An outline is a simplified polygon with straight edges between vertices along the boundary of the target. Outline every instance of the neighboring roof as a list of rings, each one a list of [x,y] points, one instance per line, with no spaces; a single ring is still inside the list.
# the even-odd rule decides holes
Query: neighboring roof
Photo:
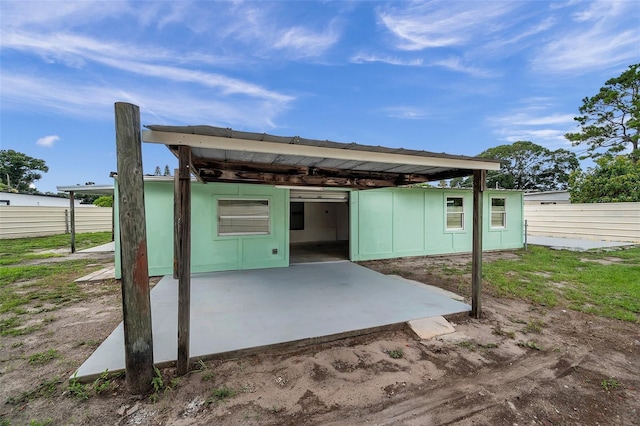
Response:
[[[523,195],[528,196],[544,195],[551,194],[567,194],[570,192],[567,190],[553,190],[551,191],[547,191],[531,192],[527,192]]]
[[[114,195],[114,184],[109,185],[80,185],[58,186],[56,187],[59,192],[69,192],[89,194],[100,195]]]
[[[423,151],[316,140],[237,131],[232,129],[207,126],[171,126],[149,125],[142,135],[143,142],[166,144],[177,156],[177,146],[182,145],[191,146],[191,171],[202,181],[245,182],[316,186],[376,187],[404,185],[470,175],[475,170],[499,170],[501,161],[477,157],[460,156]]]

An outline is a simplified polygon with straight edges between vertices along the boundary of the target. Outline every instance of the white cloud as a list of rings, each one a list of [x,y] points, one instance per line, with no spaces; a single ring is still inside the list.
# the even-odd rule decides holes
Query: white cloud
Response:
[[[460,58],[450,57],[450,58],[439,60],[433,61],[431,64],[435,66],[443,67],[453,71],[459,72],[470,75],[476,77],[494,77],[497,75],[493,72],[476,67],[464,64]]]
[[[405,66],[423,66],[424,63],[422,59],[402,59],[397,57],[391,56],[380,56],[371,54],[359,53],[351,56],[350,62],[359,64],[366,63],[377,62],[384,63],[392,65]]]
[[[430,48],[457,46],[463,45],[475,39],[479,33],[488,34],[501,30],[504,25],[504,17],[512,11],[517,5],[513,2],[450,2],[431,1],[422,3],[413,3],[408,7],[378,8],[378,17],[380,21],[395,37],[397,41],[394,47],[404,50],[419,50]]]
[[[574,114],[548,113],[548,107],[544,105],[526,107],[501,115],[488,118],[487,123],[500,138],[502,141],[513,142],[525,140],[533,142],[551,149],[555,149],[562,148],[567,149],[571,147],[571,143],[564,138],[565,133],[575,130]]]
[[[339,35],[333,24],[321,32],[315,32],[307,28],[297,26],[284,30],[281,34],[275,35],[275,39],[272,47],[276,49],[289,51],[291,57],[299,58],[312,57],[316,57],[321,55],[338,41]]]
[[[103,119],[112,119],[114,102],[124,101],[139,105],[143,119],[159,124],[185,124],[204,123],[223,126],[230,125],[254,129],[273,128],[275,119],[287,109],[288,103],[273,99],[228,96],[219,100],[202,90],[187,91],[183,89],[177,89],[168,84],[161,92],[154,87],[135,81],[130,84],[118,86],[77,81],[68,82],[51,80],[38,77],[8,72],[3,72],[1,79],[3,108],[20,108],[35,106],[45,110],[80,117]],[[177,105],[188,105],[188,108],[178,108]]]
[[[384,109],[384,111],[388,117],[393,118],[409,120],[420,120],[426,118],[427,115],[426,112],[420,109],[409,107],[391,107]]]
[[[36,142],[36,144],[40,146],[47,147],[51,147],[55,144],[54,143],[60,140],[60,137],[57,135],[50,135],[39,138]]]
[[[291,96],[272,91],[255,84],[215,73],[191,70],[186,68],[166,65],[160,63],[180,55],[163,49],[144,49],[140,47],[131,47],[115,43],[106,43],[93,39],[70,34],[56,33],[46,37],[24,33],[14,33],[3,36],[3,47],[28,52],[34,52],[45,58],[53,58],[82,67],[89,62],[93,62],[128,73],[148,77],[152,77],[170,82],[196,84],[204,88],[216,89],[224,97],[231,95],[239,95],[265,100],[284,105],[294,100]],[[44,100],[47,96],[40,96]]]
[[[636,62],[640,53],[638,46],[640,46],[640,9],[634,1],[601,1],[580,3],[575,7],[585,7],[573,13],[575,24],[566,26],[566,30],[557,33],[553,39],[543,45],[538,54],[534,56],[532,62],[535,69],[549,73],[586,73],[593,70],[606,69]]]

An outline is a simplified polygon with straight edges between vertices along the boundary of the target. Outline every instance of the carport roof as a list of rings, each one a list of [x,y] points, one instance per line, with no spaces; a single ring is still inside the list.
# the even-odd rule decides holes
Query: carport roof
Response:
[[[171,126],[149,125],[142,135],[143,142],[166,144],[177,157],[180,145],[191,147],[191,169],[198,179],[205,181],[214,181],[256,183],[279,185],[326,186],[367,188],[397,186],[467,176],[475,170],[498,170],[501,166],[499,160],[424,151],[317,140],[238,131],[227,128],[207,126]]]

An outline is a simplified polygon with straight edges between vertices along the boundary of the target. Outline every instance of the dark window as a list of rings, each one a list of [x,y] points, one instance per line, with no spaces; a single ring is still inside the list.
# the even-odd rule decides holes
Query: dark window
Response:
[[[291,202],[290,207],[290,230],[304,230],[304,202]]]

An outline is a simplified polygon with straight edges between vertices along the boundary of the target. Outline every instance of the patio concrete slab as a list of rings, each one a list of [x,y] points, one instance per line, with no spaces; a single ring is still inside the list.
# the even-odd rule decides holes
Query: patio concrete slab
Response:
[[[462,302],[464,301],[464,297],[450,291],[434,286],[427,284],[420,283],[414,280],[411,280],[398,275],[391,274],[387,276],[393,277],[397,279],[427,287],[430,290],[436,293],[450,298],[458,301]]]
[[[115,242],[113,241],[108,243],[107,243],[87,249],[79,251],[77,252],[82,253],[103,252],[115,252]]]
[[[82,277],[78,278],[73,282],[81,282],[100,281],[110,279],[115,279],[115,265],[111,265]]]
[[[284,268],[193,274],[191,284],[191,328],[190,355],[192,359],[220,357],[245,350],[269,347],[285,343],[319,341],[328,336],[338,338],[377,328],[405,323],[410,320],[470,311],[470,306],[434,292],[422,285],[386,276],[350,262],[335,262],[300,264]],[[177,280],[165,275],[151,292],[154,362],[158,364],[167,364],[177,359]],[[125,368],[123,327],[122,322],[77,371],[77,377],[91,379],[107,369],[114,372]]]
[[[636,245],[636,243],[611,241],[602,241],[592,240],[576,239],[552,237],[540,236],[527,236],[527,243],[533,245],[540,245],[550,247],[556,249],[563,249],[580,251],[592,249],[619,247]]]

